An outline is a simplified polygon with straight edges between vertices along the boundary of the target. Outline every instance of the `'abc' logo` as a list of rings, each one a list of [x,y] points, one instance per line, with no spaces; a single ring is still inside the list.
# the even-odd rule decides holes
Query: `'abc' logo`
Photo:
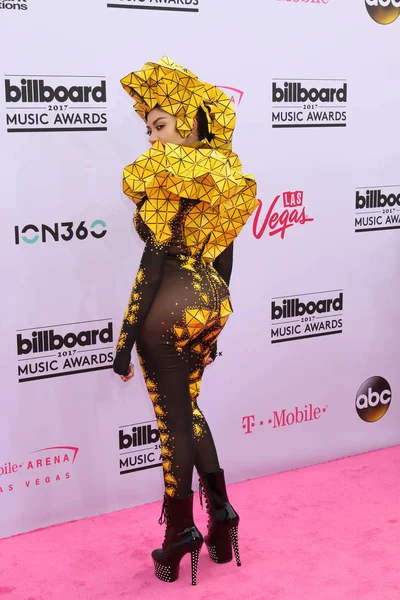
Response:
[[[373,20],[380,24],[391,24],[399,17],[400,13],[400,0],[365,0],[367,10],[369,14]]]
[[[358,414],[361,419],[367,422],[376,422],[384,416],[388,410],[391,402],[392,397],[391,388],[388,382],[383,377],[375,376],[366,380],[361,386],[358,391],[356,401],[356,409]]]

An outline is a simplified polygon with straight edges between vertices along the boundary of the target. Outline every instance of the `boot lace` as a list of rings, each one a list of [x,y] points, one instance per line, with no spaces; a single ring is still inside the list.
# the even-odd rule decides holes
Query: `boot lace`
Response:
[[[208,522],[207,520],[208,525],[210,522],[210,502],[205,490],[204,489],[200,480],[199,481],[199,496],[201,508],[204,509],[203,504],[203,498],[204,496],[206,507],[207,514],[208,516]]]
[[[158,521],[159,525],[163,525],[163,524],[168,522],[168,509],[166,499],[164,496],[161,513],[160,517]]]
[[[165,550],[167,543],[168,532],[170,523],[170,515],[168,509],[167,501],[165,496],[164,496],[161,513],[160,517],[158,521],[159,525],[163,525],[164,524],[166,525],[164,539],[162,543],[162,549]]]

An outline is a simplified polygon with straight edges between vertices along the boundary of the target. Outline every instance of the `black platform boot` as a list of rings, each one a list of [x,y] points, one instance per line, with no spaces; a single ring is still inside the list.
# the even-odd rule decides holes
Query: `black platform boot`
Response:
[[[193,493],[185,498],[176,498],[165,495],[162,509],[162,513],[159,522],[161,524],[166,523],[166,529],[165,538],[161,549],[157,549],[152,552],[152,556],[154,563],[156,577],[163,581],[172,582],[178,578],[180,562],[185,554],[191,553],[192,585],[196,585],[197,581],[197,569],[200,552],[203,542],[203,538],[200,532],[194,524],[193,517]]]
[[[219,472],[204,474],[199,473],[200,485],[200,500],[202,505],[202,496],[205,495],[207,512],[209,517],[208,524],[208,533],[205,540],[209,555],[212,560],[217,563],[225,563],[232,560],[232,546],[234,550],[237,566],[241,566],[241,564],[238,541],[238,532],[239,516],[228,501],[223,469]]]

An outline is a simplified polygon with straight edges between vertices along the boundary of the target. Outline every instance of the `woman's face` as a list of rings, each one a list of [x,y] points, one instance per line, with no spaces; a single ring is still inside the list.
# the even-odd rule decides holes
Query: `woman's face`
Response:
[[[157,140],[164,144],[169,143],[180,145],[185,145],[195,140],[192,132],[186,139],[181,136],[176,128],[177,118],[171,115],[165,111],[159,108],[154,108],[148,113],[147,120],[147,133],[149,137],[149,143],[154,144]]]

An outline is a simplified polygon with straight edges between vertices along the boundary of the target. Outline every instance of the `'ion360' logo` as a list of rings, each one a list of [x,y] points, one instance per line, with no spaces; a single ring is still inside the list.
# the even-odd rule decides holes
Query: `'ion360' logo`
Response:
[[[376,22],[384,25],[393,23],[400,15],[400,0],[365,0],[367,10],[372,19]]]
[[[67,222],[55,223],[51,226],[43,224],[37,226],[34,224],[28,224],[23,227],[15,226],[14,230],[15,240],[15,244],[18,245],[23,241],[27,244],[33,244],[39,241],[45,243],[51,239],[58,243],[60,240],[69,241],[74,238],[78,240],[83,240],[87,239],[89,235],[96,239],[101,239],[107,234],[107,225],[103,220],[97,219],[92,222],[87,228],[85,221],[81,221],[78,226],[72,222]]]

